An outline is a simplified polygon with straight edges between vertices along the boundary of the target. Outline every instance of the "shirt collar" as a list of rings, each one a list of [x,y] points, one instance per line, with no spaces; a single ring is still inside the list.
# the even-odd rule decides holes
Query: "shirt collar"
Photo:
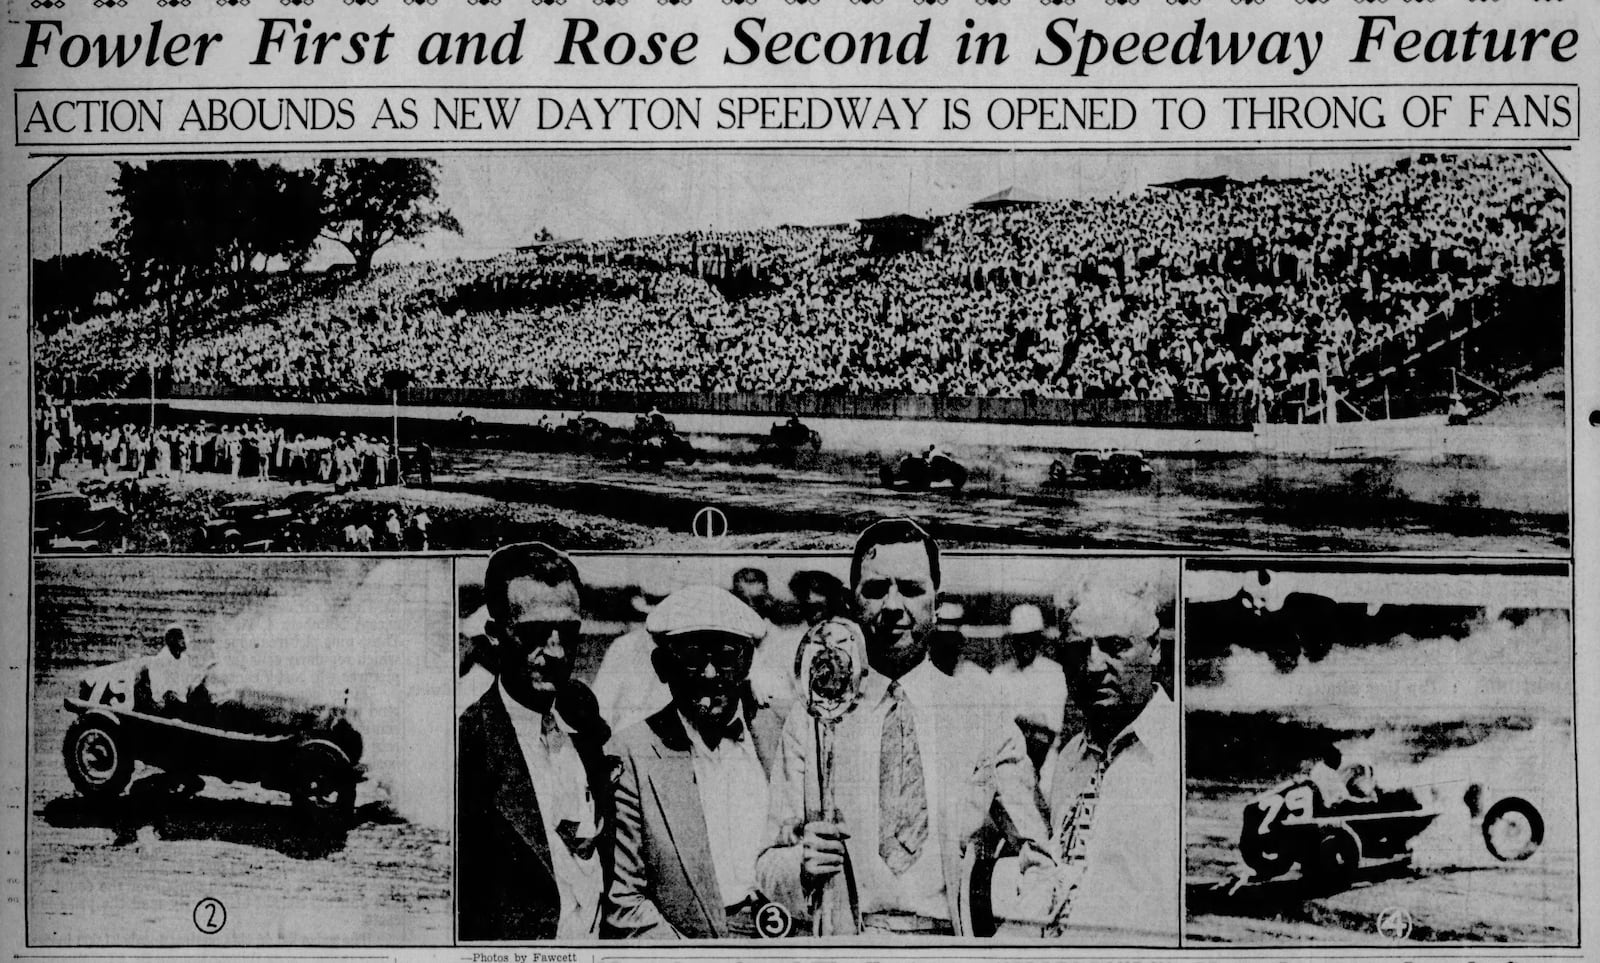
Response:
[[[863,701],[870,706],[878,705],[887,699],[891,683],[897,681],[906,693],[913,705],[927,705],[930,700],[930,690],[944,675],[925,657],[921,662],[897,680],[892,680],[874,670],[869,670],[863,682]]]
[[[1175,705],[1158,684],[1150,699],[1135,719],[1119,732],[1106,749],[1112,757],[1135,742],[1146,745],[1162,745],[1164,740],[1170,738],[1169,733],[1175,713]]]
[[[708,758],[715,758],[716,751],[706,745],[699,731],[682,712],[674,709],[690,742],[692,755]],[[734,718],[730,725],[736,722],[741,728],[744,736],[737,741],[736,745],[742,745],[748,741],[749,728],[742,703],[737,705]],[[718,749],[729,744],[727,739],[718,743]]]
[[[538,712],[520,703],[504,689],[503,683],[497,677],[496,684],[507,713],[515,728],[537,734],[542,734],[546,714]],[[552,706],[550,714],[561,731],[570,736],[575,732]]]

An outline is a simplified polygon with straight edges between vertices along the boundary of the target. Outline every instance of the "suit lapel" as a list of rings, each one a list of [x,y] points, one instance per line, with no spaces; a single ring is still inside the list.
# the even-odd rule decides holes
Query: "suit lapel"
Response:
[[[544,869],[554,878],[554,871],[541,814],[529,771],[509,716],[497,688],[489,693],[490,702],[485,717],[485,733],[491,771],[500,775],[495,792],[495,806],[534,852]]]
[[[657,757],[646,771],[651,800],[657,809],[692,894],[712,932],[721,935],[725,928],[723,903],[717,887],[715,866],[711,856],[704,813],[696,781],[689,739],[676,712],[670,706],[649,718],[648,724],[657,737]]]

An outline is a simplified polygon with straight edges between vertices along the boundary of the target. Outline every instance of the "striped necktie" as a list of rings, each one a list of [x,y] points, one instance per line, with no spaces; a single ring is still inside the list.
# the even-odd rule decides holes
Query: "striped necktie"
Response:
[[[1045,937],[1056,938],[1063,936],[1076,892],[1084,874],[1088,848],[1102,780],[1109,763],[1109,754],[1091,745],[1085,745],[1085,751],[1094,761],[1094,768],[1076,802],[1060,829],[1058,837],[1064,840],[1060,850],[1063,860],[1060,887],[1054,897],[1055,909],[1052,920],[1045,928]]]
[[[879,765],[879,855],[892,872],[898,876],[915,863],[928,836],[929,825],[923,767],[917,742],[913,710],[901,685],[896,681],[890,683],[888,692],[892,701],[882,729]]]

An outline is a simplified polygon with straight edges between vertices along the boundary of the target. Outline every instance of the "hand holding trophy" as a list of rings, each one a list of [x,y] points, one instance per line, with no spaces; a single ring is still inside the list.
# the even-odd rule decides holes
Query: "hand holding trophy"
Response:
[[[808,813],[801,839],[805,852],[801,870],[811,889],[811,912],[814,936],[854,935],[860,932],[859,903],[839,811],[835,803],[833,769],[834,736],[838,722],[858,704],[866,668],[865,640],[859,626],[845,618],[831,618],[810,628],[802,640],[797,653],[797,676],[804,682],[806,707],[814,722],[820,812]]]

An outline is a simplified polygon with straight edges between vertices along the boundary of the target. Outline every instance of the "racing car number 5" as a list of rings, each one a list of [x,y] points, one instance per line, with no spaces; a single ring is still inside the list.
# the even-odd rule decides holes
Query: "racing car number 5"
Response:
[[[1281,796],[1275,795],[1267,802],[1265,813],[1257,826],[1257,834],[1264,835],[1270,833],[1278,822],[1279,815],[1286,810],[1289,816],[1298,821],[1307,819],[1312,815],[1314,799],[1311,789],[1306,786],[1298,786]]]
[[[127,680],[122,678],[102,680],[90,694],[90,702],[106,705],[121,705],[127,703],[129,698]]]

